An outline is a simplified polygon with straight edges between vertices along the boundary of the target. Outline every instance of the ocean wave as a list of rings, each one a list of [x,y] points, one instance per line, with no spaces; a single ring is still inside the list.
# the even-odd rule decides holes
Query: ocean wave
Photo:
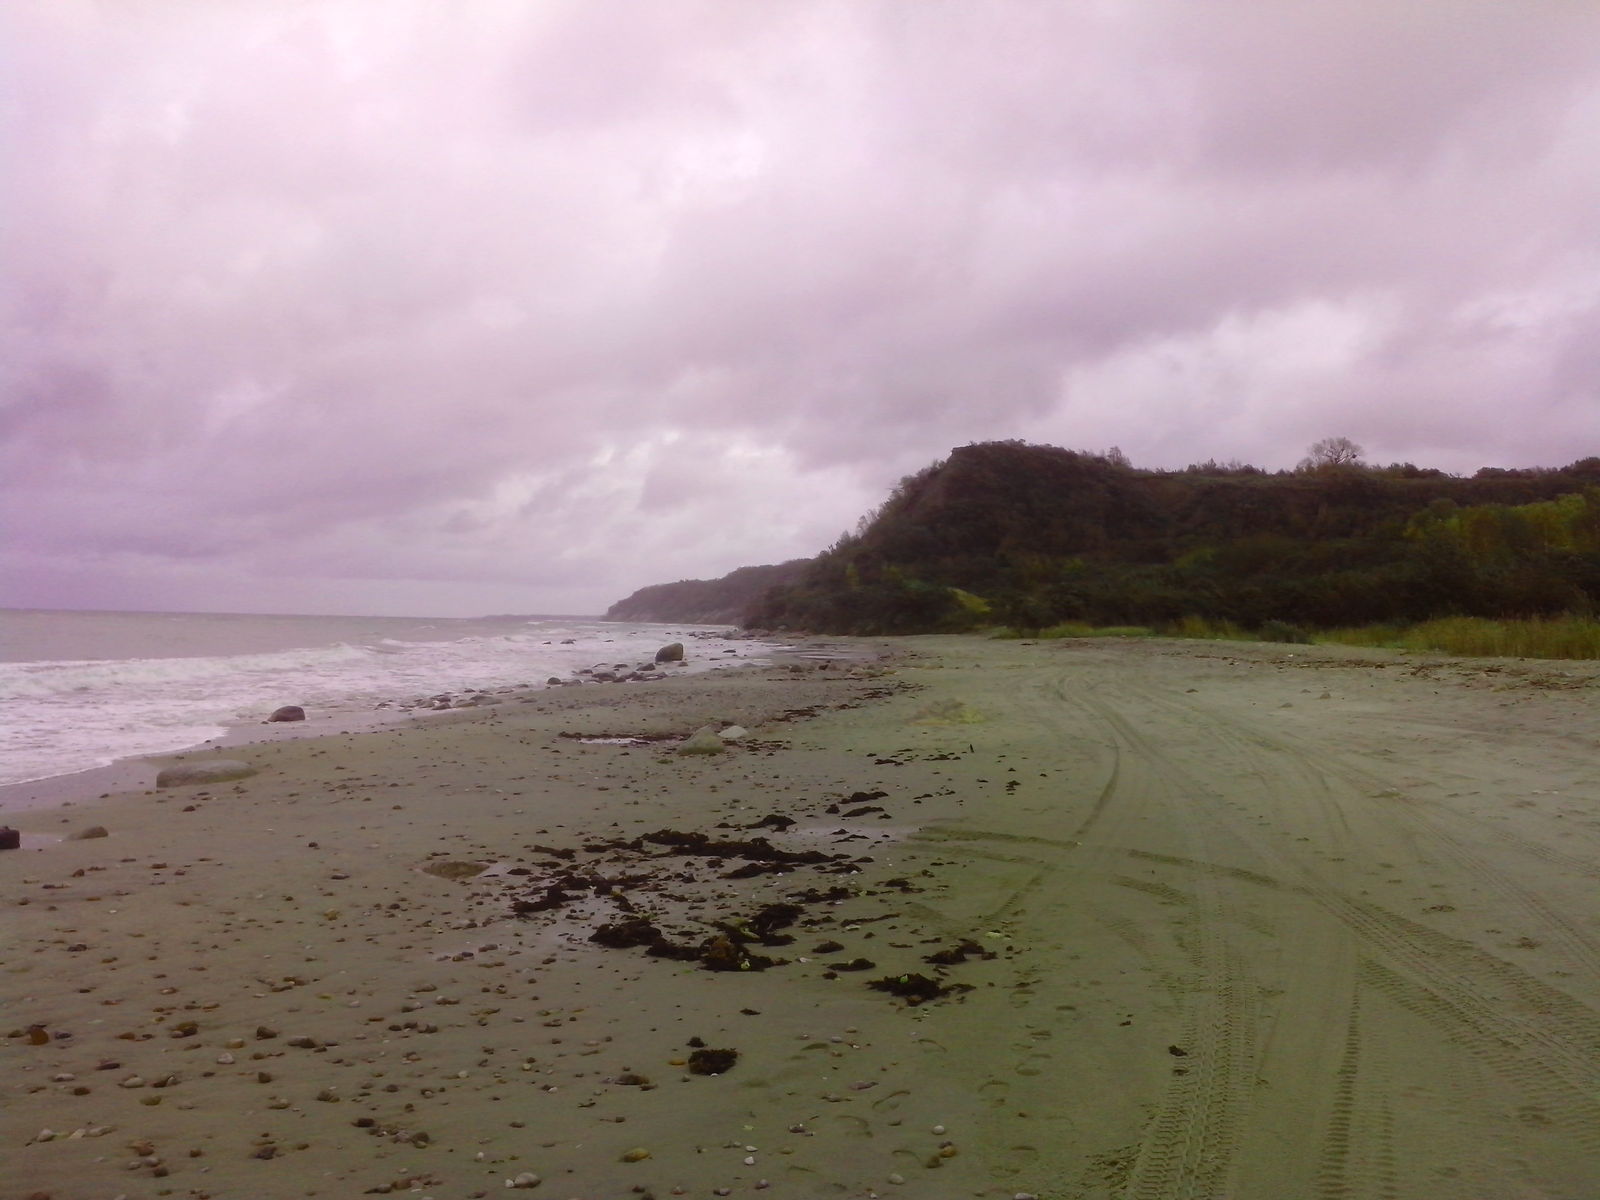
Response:
[[[385,703],[400,706],[437,693],[512,686],[542,687],[549,676],[563,677],[598,664],[649,662],[663,641],[690,641],[688,626],[589,626],[568,621],[473,633],[448,640],[412,640],[341,630],[356,640],[265,652],[207,656],[0,662],[0,702],[9,702],[6,722],[0,726],[0,783],[68,773],[125,757],[172,751],[218,735],[231,725],[259,721],[281,704],[297,704],[323,716],[371,711]],[[694,640],[688,670],[710,669],[738,658],[764,655],[769,646],[714,637]],[[416,626],[423,637],[435,633],[431,626]]]
[[[0,663],[0,701],[29,699],[121,689],[192,684],[240,676],[273,677],[295,672],[314,673],[371,658],[373,649],[340,643],[335,646],[248,655],[146,659]]]

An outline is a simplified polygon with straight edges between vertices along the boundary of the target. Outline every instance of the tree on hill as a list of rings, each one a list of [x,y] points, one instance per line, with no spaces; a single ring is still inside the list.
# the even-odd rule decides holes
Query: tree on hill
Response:
[[[1348,438],[1340,436],[1324,438],[1312,444],[1308,450],[1308,454],[1298,465],[1298,471],[1306,472],[1332,468],[1361,466],[1364,449]]]

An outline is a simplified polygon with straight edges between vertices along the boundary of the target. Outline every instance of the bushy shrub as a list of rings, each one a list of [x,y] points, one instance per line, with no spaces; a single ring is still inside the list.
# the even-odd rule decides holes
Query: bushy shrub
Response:
[[[1296,625],[1284,621],[1273,619],[1263,623],[1258,632],[1259,639],[1268,642],[1298,644],[1310,644],[1312,640],[1309,632]]]

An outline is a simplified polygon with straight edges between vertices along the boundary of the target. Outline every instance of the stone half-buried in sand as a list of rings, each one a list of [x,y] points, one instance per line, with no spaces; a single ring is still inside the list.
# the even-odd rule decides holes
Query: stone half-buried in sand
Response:
[[[212,759],[198,762],[177,764],[163,769],[157,775],[156,784],[158,788],[225,782],[249,777],[257,773],[257,769],[249,764],[239,760],[223,759]]]
[[[681,755],[706,755],[722,753],[726,749],[726,745],[721,735],[711,726],[707,725],[697,730],[688,738],[676,747],[676,754]]]
[[[469,861],[445,859],[432,861],[423,865],[420,869],[424,873],[446,879],[457,880],[473,878],[484,873],[491,864]]]

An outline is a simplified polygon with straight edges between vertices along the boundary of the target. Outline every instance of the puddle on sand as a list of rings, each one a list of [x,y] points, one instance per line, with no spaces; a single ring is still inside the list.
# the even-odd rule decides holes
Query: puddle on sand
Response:
[[[64,835],[32,833],[24,831],[20,835],[20,846],[14,848],[17,852],[32,850],[41,850],[67,840]]]
[[[576,742],[589,745],[614,745],[632,747],[649,746],[684,740],[681,734],[642,734],[630,735],[604,734],[588,735],[565,733],[559,735],[562,740]]]

